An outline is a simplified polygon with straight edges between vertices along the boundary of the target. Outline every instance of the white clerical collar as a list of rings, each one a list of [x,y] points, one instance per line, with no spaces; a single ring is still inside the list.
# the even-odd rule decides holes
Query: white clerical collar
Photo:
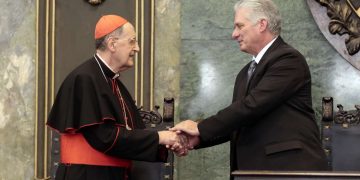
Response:
[[[278,36],[276,37],[271,41],[260,51],[256,57],[254,55],[253,57],[253,61],[254,59],[257,64],[258,64],[263,56],[269,48],[278,37]]]
[[[107,61],[103,60],[101,56],[97,53],[96,54],[103,63],[113,72],[114,72],[115,76],[114,74],[114,77],[111,78],[114,79],[120,76],[120,74],[115,72],[114,71],[106,62]]]

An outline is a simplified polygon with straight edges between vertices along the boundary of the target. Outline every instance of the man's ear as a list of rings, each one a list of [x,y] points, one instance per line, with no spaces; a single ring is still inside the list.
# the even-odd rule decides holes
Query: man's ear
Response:
[[[106,44],[107,48],[112,52],[115,51],[115,41],[113,39],[109,39]]]
[[[259,22],[260,27],[260,31],[262,32],[266,30],[268,25],[268,21],[265,19],[261,19]]]

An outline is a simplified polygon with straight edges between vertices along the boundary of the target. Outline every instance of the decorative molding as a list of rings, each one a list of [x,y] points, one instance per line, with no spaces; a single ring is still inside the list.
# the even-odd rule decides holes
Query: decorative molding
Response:
[[[105,1],[106,0],[86,0],[89,4],[94,5],[99,5]]]
[[[138,53],[135,53],[134,70],[135,68],[134,75],[134,82],[135,80],[134,89],[134,99],[137,105],[138,101],[138,78],[139,80],[138,73],[139,69],[138,67],[139,57]],[[136,38],[139,42],[139,34],[140,36],[139,27],[139,4],[138,0],[135,0],[135,25],[134,23],[136,34]]]
[[[140,2],[140,24],[141,22],[140,29],[140,100],[139,104],[140,106],[144,106],[144,67],[145,49],[145,39],[144,41],[145,35],[144,36],[145,32],[145,2],[142,0]]]
[[[150,125],[154,126],[159,124],[163,122],[163,119],[158,110],[159,110],[159,106],[156,105],[154,110],[149,111],[143,110],[139,110],[140,115],[143,121],[146,125]]]
[[[170,97],[166,97],[164,98],[163,109],[163,118],[159,112],[159,108],[161,108],[157,105],[155,105],[153,110],[147,111],[142,109],[142,107],[139,108],[139,111],[144,123],[149,126],[154,127],[164,122],[169,122],[173,123],[174,121],[174,105],[175,101],[174,98]]]
[[[55,25],[55,8],[56,0],[43,1],[37,0],[36,3],[36,63],[36,83],[35,123],[35,139],[34,158],[35,156],[34,165],[34,179],[50,179],[49,173],[49,141],[50,133],[46,125],[48,111],[51,106],[54,96],[53,92],[54,90],[54,85],[52,82],[54,78],[54,57]]]
[[[334,123],[339,124],[343,124],[343,127],[348,127],[349,124],[359,124],[360,122],[360,105],[355,105],[356,110],[345,111],[342,105],[340,104],[337,105],[338,110],[335,115],[334,122]]]
[[[352,56],[358,53],[360,49],[360,12],[359,3],[354,1],[348,0],[314,0],[321,5],[327,7],[327,16],[331,19],[329,23],[328,28],[331,34],[335,35],[336,34],[342,35],[346,34],[349,36],[345,40],[346,48],[350,56]]]
[[[150,3],[151,18],[150,29],[150,88],[150,100],[149,98],[150,104],[149,102],[151,108],[152,107],[154,106],[154,45],[155,47],[154,41],[155,23],[155,0],[151,0]]]

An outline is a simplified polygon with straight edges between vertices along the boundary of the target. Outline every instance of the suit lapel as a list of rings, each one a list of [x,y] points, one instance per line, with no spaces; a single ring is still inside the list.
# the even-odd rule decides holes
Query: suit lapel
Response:
[[[233,101],[233,102],[240,98],[241,98],[247,95],[249,90],[251,90],[254,86],[255,83],[256,85],[258,80],[259,82],[259,77],[261,78],[262,74],[264,74],[265,68],[267,64],[271,59],[272,61],[271,54],[279,45],[285,44],[285,43],[280,36],[279,36],[269,48],[263,56],[256,68],[248,84],[247,83],[247,71],[250,65],[250,62],[240,71],[237,77],[234,88]]]
[[[237,76],[234,88],[233,98],[233,102],[240,98],[245,96],[246,94],[245,90],[247,78],[246,76],[246,72],[249,66],[249,64],[245,66],[244,67],[239,73]]]
[[[257,65],[255,70],[248,84],[244,83],[246,84],[245,88],[246,96],[248,93],[248,91],[254,87],[254,84],[258,84],[257,83],[259,79],[258,76],[261,77],[265,70],[266,65],[268,64],[271,59],[272,61],[271,54],[279,45],[280,45],[285,43],[280,36],[279,36],[269,48],[265,53]],[[246,66],[248,68],[250,63]],[[246,79],[245,80],[246,82]]]

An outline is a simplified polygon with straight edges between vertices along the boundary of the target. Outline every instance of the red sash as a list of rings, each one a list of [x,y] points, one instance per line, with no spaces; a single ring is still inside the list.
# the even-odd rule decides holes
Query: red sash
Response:
[[[61,134],[61,163],[70,164],[82,164],[89,165],[108,166],[112,166],[128,168],[131,164],[131,160],[122,159],[110,156],[107,155],[101,152],[96,150],[89,145],[85,139],[82,134],[78,133],[76,134]]]

